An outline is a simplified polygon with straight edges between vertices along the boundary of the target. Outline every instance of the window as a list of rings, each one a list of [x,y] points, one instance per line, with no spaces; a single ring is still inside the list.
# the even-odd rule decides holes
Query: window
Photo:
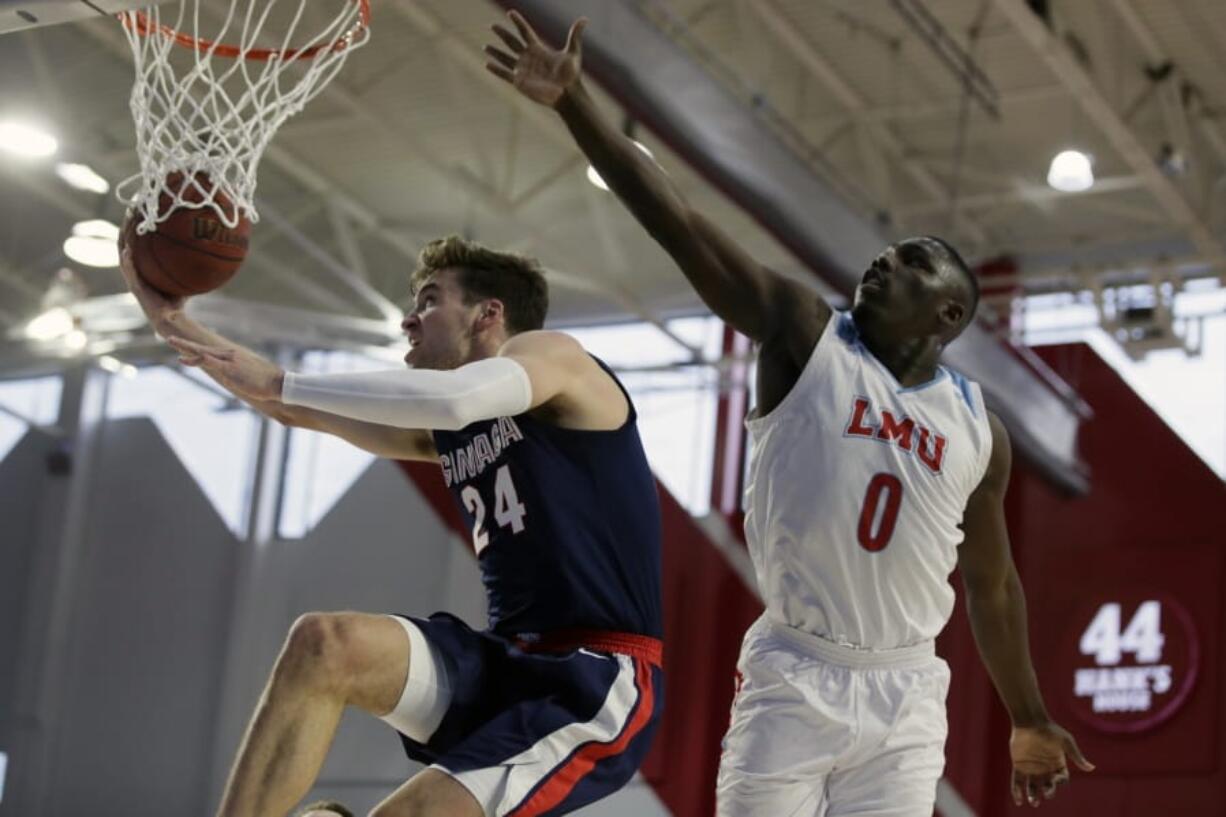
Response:
[[[644,322],[609,326],[567,329],[587,350],[615,369],[637,407],[639,429],[651,468],[673,495],[694,515],[705,515],[710,509],[715,420],[719,393],[719,372],[713,365],[691,365],[690,353],[664,335],[658,328]],[[716,318],[703,316],[668,320],[667,328],[693,348],[700,349],[705,362],[719,359],[723,324]]]
[[[259,423],[255,413],[223,391],[204,375],[192,368],[154,366],[138,370],[135,378],[112,377],[107,406],[107,420],[146,416],[151,419],[229,528],[241,537],[245,534],[247,512],[250,505]]]
[[[1175,318],[1185,331],[1199,331],[1199,354],[1190,354],[1180,349],[1151,351],[1141,361],[1130,360],[1117,342],[1098,325],[1098,314],[1088,293],[1027,297],[1022,334],[1027,344],[1038,345],[1083,341],[1092,347],[1220,476],[1226,478],[1226,360],[1226,288],[1204,288],[1190,284],[1187,291],[1175,297]]]
[[[287,461],[278,526],[278,535],[285,539],[300,538],[313,529],[375,460],[375,456],[335,436],[302,429],[292,429],[289,436]],[[296,370],[313,373],[324,373],[387,369],[398,364],[346,352],[313,351],[306,354]]]
[[[0,410],[0,461],[6,456],[28,430],[30,422],[40,425],[53,425],[58,417],[62,387],[62,380],[58,375],[0,382],[0,408],[8,411]]]

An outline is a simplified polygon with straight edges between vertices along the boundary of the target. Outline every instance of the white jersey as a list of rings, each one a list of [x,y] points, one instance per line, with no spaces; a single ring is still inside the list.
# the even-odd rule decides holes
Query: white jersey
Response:
[[[746,420],[752,439],[746,490],[746,536],[768,614],[778,622],[840,644],[876,650],[910,646],[936,637],[951,615],[955,594],[949,582],[963,535],[960,527],[967,501],[984,476],[991,451],[991,432],[979,386],[942,366],[931,382],[905,389],[860,340],[850,313],[834,313],[794,387],[771,413]]]

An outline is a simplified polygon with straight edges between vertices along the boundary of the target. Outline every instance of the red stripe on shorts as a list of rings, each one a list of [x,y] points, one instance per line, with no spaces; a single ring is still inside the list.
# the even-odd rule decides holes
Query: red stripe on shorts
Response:
[[[592,742],[583,746],[564,764],[550,775],[531,797],[510,813],[507,817],[536,817],[559,805],[600,760],[619,754],[624,751],[631,741],[650,721],[654,707],[654,695],[651,665],[640,659],[633,659],[636,667],[636,687],[639,692],[639,704],[633,715],[619,735],[610,742]]]

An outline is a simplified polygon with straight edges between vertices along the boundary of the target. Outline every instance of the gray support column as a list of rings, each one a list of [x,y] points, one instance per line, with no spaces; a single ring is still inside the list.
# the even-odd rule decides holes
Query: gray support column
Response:
[[[212,756],[211,801],[204,814],[211,814],[218,803],[239,745],[272,663],[275,646],[284,635],[282,610],[288,609],[285,583],[276,580],[278,549],[281,545],[275,537],[288,453],[289,429],[264,417],[261,426],[259,442],[252,465],[255,475],[248,511],[247,528],[235,578],[234,606],[229,624],[228,650],[224,667],[217,668],[224,675]],[[288,366],[294,362],[289,354],[283,351],[277,357],[279,365]]]
[[[57,427],[63,431],[56,452],[48,458],[42,480],[40,519],[24,624],[17,656],[19,670],[15,692],[15,733],[7,777],[9,786],[2,809],[7,814],[54,815],[55,779],[58,749],[70,727],[60,722],[68,656],[69,634],[75,614],[77,574],[83,555],[86,506],[93,477],[94,452],[104,414],[109,375],[82,362],[66,370]]]

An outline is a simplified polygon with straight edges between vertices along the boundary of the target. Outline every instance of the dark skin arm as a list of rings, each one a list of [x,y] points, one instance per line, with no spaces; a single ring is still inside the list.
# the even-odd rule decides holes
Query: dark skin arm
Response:
[[[959,549],[959,567],[963,580],[970,623],[982,660],[1013,723],[1010,747],[1013,766],[1011,786],[1015,804],[1030,803],[1033,807],[1054,796],[1058,786],[1069,781],[1066,754],[1082,771],[1092,771],[1094,767],[1084,758],[1071,734],[1050,720],[1041,695],[1029,652],[1025,597],[1010,551],[1003,503],[1008,484],[1012,458],[1009,437],[1000,419],[989,413],[993,447],[986,475],[968,501],[962,526],[966,537]]]
[[[831,315],[831,309],[817,293],[759,263],[709,220],[691,208],[662,169],[605,119],[581,82],[581,36],[587,20],[578,20],[572,27],[565,47],[559,51],[543,43],[521,15],[512,11],[508,15],[517,32],[498,25],[493,28],[505,48],[487,46],[488,69],[530,99],[557,111],[582,151],[609,186],[653,238],[670,255],[710,309],[727,323],[759,345],[759,412],[768,413],[789,392],[807,362]]]

